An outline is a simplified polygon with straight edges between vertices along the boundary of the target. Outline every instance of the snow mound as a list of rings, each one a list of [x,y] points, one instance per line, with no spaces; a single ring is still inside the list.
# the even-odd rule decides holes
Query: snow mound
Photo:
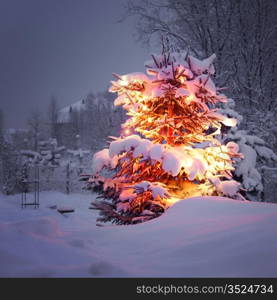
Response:
[[[277,277],[277,242],[276,238],[277,222],[277,204],[243,201],[237,201],[221,197],[196,197],[177,202],[160,217],[138,225],[122,226],[107,225],[103,227],[95,226],[97,212],[87,209],[95,194],[77,194],[65,195],[60,193],[44,192],[41,196],[41,207],[36,210],[30,208],[20,209],[20,195],[10,196],[0,195],[0,277],[145,277]],[[49,208],[50,204],[65,205],[65,203],[79,209],[66,217]],[[149,184],[145,182],[140,188],[149,188]]]

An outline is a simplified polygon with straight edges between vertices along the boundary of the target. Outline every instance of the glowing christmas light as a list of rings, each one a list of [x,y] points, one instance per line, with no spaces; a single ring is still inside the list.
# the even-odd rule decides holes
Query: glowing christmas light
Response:
[[[125,135],[130,135],[131,133],[132,132],[128,129],[125,129],[124,132]]]
[[[187,97],[186,98],[187,104],[190,104],[194,99],[194,95],[192,94]]]

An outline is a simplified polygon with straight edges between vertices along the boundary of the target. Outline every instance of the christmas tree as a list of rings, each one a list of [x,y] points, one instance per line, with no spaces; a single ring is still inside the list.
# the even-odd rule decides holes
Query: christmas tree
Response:
[[[117,138],[113,137],[108,148],[96,153],[93,158],[93,174],[88,180],[89,186],[100,193],[101,201],[93,202],[93,208],[100,210],[101,217],[97,220],[115,222],[119,224],[133,224],[151,219],[160,215],[175,202],[189,197],[203,195],[215,195],[226,196],[236,199],[243,199],[239,192],[240,184],[232,179],[234,168],[233,164],[242,157],[237,144],[231,141],[224,145],[223,136],[226,129],[236,125],[236,119],[225,116],[217,111],[216,104],[225,103],[229,100],[211,80],[215,72],[213,62],[215,58],[214,54],[208,58],[201,60],[182,52],[174,53],[165,52],[160,55],[152,55],[152,60],[145,63],[146,73],[134,73],[120,76],[114,73],[116,81],[112,81],[110,92],[115,92],[118,96],[114,102],[115,106],[122,105],[129,117],[122,127],[121,135]]]

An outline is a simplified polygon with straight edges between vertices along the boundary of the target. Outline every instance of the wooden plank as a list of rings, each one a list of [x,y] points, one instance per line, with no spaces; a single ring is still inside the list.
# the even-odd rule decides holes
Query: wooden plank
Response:
[[[74,209],[68,208],[60,208],[56,210],[58,211],[58,212],[62,214],[67,213],[71,213],[75,211]]]

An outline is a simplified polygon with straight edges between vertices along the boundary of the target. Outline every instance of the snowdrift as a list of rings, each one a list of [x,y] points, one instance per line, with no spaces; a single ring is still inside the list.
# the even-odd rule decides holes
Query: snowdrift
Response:
[[[137,225],[121,226],[107,225],[103,227],[96,226],[97,212],[87,209],[94,196],[90,194],[72,194],[68,196],[60,193],[46,192],[41,194],[41,207],[36,210],[30,208],[20,209],[20,196],[0,196],[0,277],[7,277],[196,277],[277,277],[277,205],[273,204],[231,200],[219,197],[195,197],[178,202],[159,218]],[[49,207],[54,205],[61,206],[70,206],[76,210],[73,214],[62,215]]]

